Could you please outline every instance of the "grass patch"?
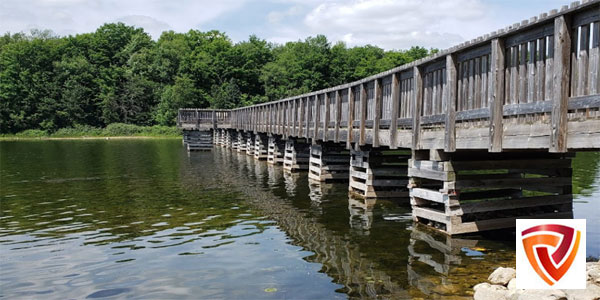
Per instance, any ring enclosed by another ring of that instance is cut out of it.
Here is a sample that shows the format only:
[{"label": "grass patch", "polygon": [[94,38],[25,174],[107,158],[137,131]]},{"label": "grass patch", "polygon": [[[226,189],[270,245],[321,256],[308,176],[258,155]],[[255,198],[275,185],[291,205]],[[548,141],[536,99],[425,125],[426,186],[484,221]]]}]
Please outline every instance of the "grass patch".
[{"label": "grass patch", "polygon": [[96,137],[180,137],[182,133],[180,129],[173,127],[156,125],[154,126],[142,126],[120,123],[113,123],[104,128],[99,128],[86,125],[77,125],[73,127],[66,128],[62,128],[54,132],[48,132],[43,130],[33,129],[27,130],[14,134],[2,134],[0,137],[6,139],[12,139],[51,138],[73,138]]}]

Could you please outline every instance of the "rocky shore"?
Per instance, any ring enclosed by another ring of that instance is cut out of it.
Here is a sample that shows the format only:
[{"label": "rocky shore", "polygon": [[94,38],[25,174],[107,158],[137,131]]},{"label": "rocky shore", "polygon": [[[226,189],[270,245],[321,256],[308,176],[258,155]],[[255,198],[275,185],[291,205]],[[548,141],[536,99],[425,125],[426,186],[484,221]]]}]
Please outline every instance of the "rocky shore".
[{"label": "rocky shore", "polygon": [[499,300],[528,300],[532,299],[541,300],[600,300],[600,262],[588,262],[586,265],[587,279],[586,290],[528,290],[516,289],[515,275],[516,275],[515,269],[501,267],[495,270],[488,278],[488,282],[478,284],[474,286],[474,300],[486,300],[490,299]]}]

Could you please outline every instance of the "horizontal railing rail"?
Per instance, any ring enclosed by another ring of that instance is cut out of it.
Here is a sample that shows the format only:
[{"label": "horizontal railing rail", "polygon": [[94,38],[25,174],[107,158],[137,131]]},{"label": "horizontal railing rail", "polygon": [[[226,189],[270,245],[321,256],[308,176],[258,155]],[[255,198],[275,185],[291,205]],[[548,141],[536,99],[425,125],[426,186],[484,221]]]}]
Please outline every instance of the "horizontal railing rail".
[{"label": "horizontal railing rail", "polygon": [[221,109],[218,110],[214,109],[203,109],[183,108],[179,109],[177,118],[176,123],[178,128],[195,127],[199,127],[201,126],[211,128],[225,127],[229,127],[231,122],[230,118],[231,114],[231,110],[227,110]]}]

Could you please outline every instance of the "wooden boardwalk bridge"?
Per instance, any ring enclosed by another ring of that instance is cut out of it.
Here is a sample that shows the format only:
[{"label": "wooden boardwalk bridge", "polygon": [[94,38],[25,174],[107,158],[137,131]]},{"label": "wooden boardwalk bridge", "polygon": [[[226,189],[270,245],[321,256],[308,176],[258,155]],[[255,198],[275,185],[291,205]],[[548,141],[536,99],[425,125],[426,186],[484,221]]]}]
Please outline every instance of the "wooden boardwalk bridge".
[{"label": "wooden boardwalk bridge", "polygon": [[576,151],[600,150],[600,49],[599,44],[600,0],[574,3],[515,24],[425,58],[358,81],[276,101],[230,110],[180,109],[177,123],[184,131],[184,141],[189,150],[210,149],[213,145],[227,147],[273,164],[282,164],[287,171],[307,170],[312,180],[349,180],[349,193],[366,199],[410,197],[414,219],[451,234],[512,227],[516,218],[572,217],[571,170],[570,159]]}]

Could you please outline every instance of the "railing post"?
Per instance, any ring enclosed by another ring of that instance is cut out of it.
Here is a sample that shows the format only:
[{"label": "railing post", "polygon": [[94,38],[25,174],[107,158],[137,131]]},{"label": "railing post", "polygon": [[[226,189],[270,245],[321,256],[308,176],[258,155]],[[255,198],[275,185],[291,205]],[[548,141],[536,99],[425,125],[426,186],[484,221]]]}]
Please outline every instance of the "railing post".
[{"label": "railing post", "polygon": [[312,114],[311,109],[310,105],[311,105],[310,97],[307,97],[306,99],[305,118],[305,132],[304,136],[305,138],[309,138],[310,128],[310,124],[311,112]]},{"label": "railing post", "polygon": [[373,123],[373,147],[379,147],[380,143],[379,142],[379,130],[381,117],[382,97],[382,84],[381,79],[374,79],[374,99],[375,111]]},{"label": "railing post", "polygon": [[285,102],[282,102],[283,112],[283,121],[282,134],[285,138],[287,134],[288,120],[289,122],[288,114],[287,101],[283,101]]},{"label": "railing post", "polygon": [[212,125],[213,129],[217,129],[217,121],[216,116],[216,112],[213,108],[212,113]]},{"label": "railing post", "polygon": [[303,135],[303,124],[305,117],[305,112],[304,97],[300,97],[302,98],[299,98],[299,104],[298,102],[299,107],[298,108],[300,111],[300,117],[298,121],[298,131],[297,135],[298,137],[302,137]]},{"label": "railing post", "polygon": [[505,54],[505,49],[503,40],[499,39],[494,39],[491,44],[490,67],[489,89],[488,90],[489,95],[488,98],[490,111],[489,128],[490,143],[488,149],[491,152],[502,152],[503,121],[503,109],[505,94],[504,96],[505,86],[504,82]]},{"label": "railing post", "polygon": [[199,129],[200,127],[200,120],[199,113],[198,109],[195,110],[196,124],[196,128]]},{"label": "railing post", "polygon": [[455,117],[457,93],[457,64],[455,56],[449,53],[446,57],[446,81],[445,98],[443,103],[445,116],[445,137],[444,152],[456,152]]},{"label": "railing post", "polygon": [[341,90],[336,90],[335,92],[336,102],[335,123],[334,141],[337,143],[338,141],[339,143],[339,132],[341,120],[341,96],[342,98]]},{"label": "railing post", "polygon": [[423,75],[420,66],[414,66],[413,69],[413,120],[412,129],[413,133],[412,140],[412,150],[419,150],[420,132],[420,121],[421,109],[423,97]]},{"label": "railing post", "polygon": [[314,126],[313,139],[312,143],[315,144],[318,138],[319,125],[320,121],[320,106],[321,98],[319,95],[315,95],[315,99],[314,103],[315,109],[315,115],[313,116]]},{"label": "railing post", "polygon": [[354,111],[354,106],[355,96],[352,87],[348,87],[348,106],[349,110],[348,114],[347,135],[347,147],[349,150],[353,141],[353,133]]},{"label": "railing post", "polygon": [[359,136],[359,145],[361,146],[365,145],[366,141],[366,133],[365,128],[367,109],[367,90],[366,83],[362,83],[360,86],[361,90],[360,91],[360,113]]},{"label": "railing post", "polygon": [[282,109],[282,104],[283,103],[279,102],[277,104],[278,110],[277,108],[278,114],[278,134],[282,135],[283,134],[282,129],[283,118]]},{"label": "railing post", "polygon": [[400,91],[398,73],[392,74],[391,91],[392,110],[391,117],[389,132],[390,132],[390,149],[397,149],[397,130],[398,114],[400,103]]},{"label": "railing post", "polygon": [[268,105],[268,111],[267,122],[268,133],[272,134],[273,132],[273,125],[272,127],[273,120],[272,115],[273,117],[273,105],[271,104]]},{"label": "railing post", "polygon": [[330,96],[330,92],[326,92],[324,96],[325,106],[325,111],[323,131],[323,141],[327,141],[328,139],[328,130],[330,119],[330,100],[331,102]]},{"label": "railing post", "polygon": [[293,99],[292,102],[292,126],[291,135],[293,136],[297,136],[297,121],[298,117],[297,104],[298,99]]},{"label": "railing post", "polygon": [[249,128],[254,134],[256,131],[256,117],[255,115],[256,111],[256,107],[250,107],[249,110],[250,118],[250,123],[249,121],[250,128]]},{"label": "railing post", "polygon": [[564,15],[554,18],[554,60],[553,85],[553,90],[551,124],[550,143],[549,152],[567,152],[567,114],[569,94],[570,66],[571,39],[570,18]]},{"label": "railing post", "polygon": [[293,100],[287,100],[286,103],[286,116],[287,114],[286,121],[286,126],[285,135],[286,139],[291,135],[292,125],[292,112],[293,112],[292,108],[292,104],[291,101]]}]

